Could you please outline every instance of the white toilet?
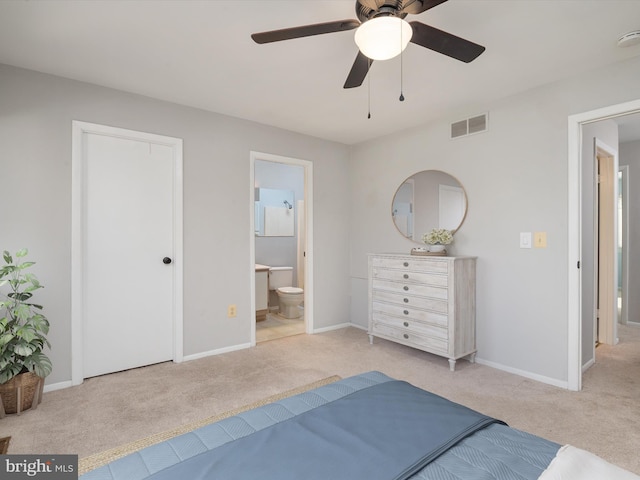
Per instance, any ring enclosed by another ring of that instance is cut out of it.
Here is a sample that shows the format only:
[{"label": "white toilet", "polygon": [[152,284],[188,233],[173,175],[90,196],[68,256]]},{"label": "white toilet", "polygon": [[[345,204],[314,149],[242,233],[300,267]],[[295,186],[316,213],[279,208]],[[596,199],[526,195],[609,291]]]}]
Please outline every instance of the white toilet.
[{"label": "white toilet", "polygon": [[302,288],[292,287],[293,279],[293,267],[271,267],[269,270],[269,290],[276,291],[279,302],[279,313],[286,318],[293,319],[300,318],[302,312],[300,306],[304,300],[304,292]]}]

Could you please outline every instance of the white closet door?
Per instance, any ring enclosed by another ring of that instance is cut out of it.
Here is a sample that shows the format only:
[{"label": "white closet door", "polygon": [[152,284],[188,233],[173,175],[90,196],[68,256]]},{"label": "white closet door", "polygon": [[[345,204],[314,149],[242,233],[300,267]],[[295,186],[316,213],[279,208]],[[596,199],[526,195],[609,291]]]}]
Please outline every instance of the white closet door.
[{"label": "white closet door", "polygon": [[170,360],[173,356],[174,263],[164,263],[173,257],[173,171],[173,152],[170,146],[114,136],[84,133],[84,231],[83,246],[84,260],[83,362],[84,378]]}]

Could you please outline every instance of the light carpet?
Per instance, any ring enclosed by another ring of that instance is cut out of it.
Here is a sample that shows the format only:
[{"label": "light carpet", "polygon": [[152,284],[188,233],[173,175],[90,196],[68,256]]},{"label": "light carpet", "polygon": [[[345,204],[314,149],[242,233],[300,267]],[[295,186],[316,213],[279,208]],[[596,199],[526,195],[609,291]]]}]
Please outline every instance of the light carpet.
[{"label": "light carpet", "polygon": [[[311,335],[301,335],[260,343],[254,348],[235,351],[178,364],[170,362],[89,379],[81,385],[45,393],[42,405],[19,416],[9,415],[0,421],[0,437],[11,436],[10,454],[76,454],[83,458],[161,432],[225,412],[287,390],[333,375],[344,378],[371,370],[377,370],[506,422],[511,426],[562,444],[568,443],[596,454],[610,462],[640,474],[640,401],[640,326],[619,326],[620,343],[615,346],[598,346],[596,363],[584,374],[582,392],[572,392],[481,364],[458,361],[455,372],[450,372],[447,359],[377,338],[372,346],[365,331],[353,327]],[[482,351],[477,353],[479,360],[490,352]]]},{"label": "light carpet", "polygon": [[129,443],[79,460],[78,471],[79,475],[81,475],[134,452],[169,439],[192,431],[207,425],[252,409],[301,393],[332,383],[341,379],[340,376],[334,375],[306,385],[292,389],[282,393],[271,396],[236,409],[232,410],[194,422]]}]

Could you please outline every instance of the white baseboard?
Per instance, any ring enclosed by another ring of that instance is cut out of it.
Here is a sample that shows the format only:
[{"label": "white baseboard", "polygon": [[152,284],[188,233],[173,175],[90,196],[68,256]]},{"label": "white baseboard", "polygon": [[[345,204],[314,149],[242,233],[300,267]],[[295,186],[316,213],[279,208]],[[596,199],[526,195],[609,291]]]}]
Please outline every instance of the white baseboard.
[{"label": "white baseboard", "polygon": [[188,361],[195,360],[221,354],[250,348],[252,344],[248,343],[244,343],[246,344],[241,344],[223,348],[184,356],[182,361]]},{"label": "white baseboard", "polygon": [[[235,351],[251,348],[251,343],[244,343],[246,344],[241,344],[214,350],[183,356],[182,361],[190,361]],[[349,327],[353,327],[367,331],[366,328],[356,324],[350,323],[344,323],[333,326],[315,329],[313,333],[322,333]],[[53,384],[45,385],[43,390],[45,393],[72,387],[73,383],[69,380]]]},{"label": "white baseboard", "polygon": [[553,378],[540,375],[530,372],[510,367],[494,362],[489,361],[476,357],[476,363],[488,366],[500,370],[504,371],[547,384],[565,389],[569,389],[568,381],[564,381]]},{"label": "white baseboard", "polygon": [[365,331],[365,332],[368,331],[368,327],[353,323],[350,323],[349,326]]},{"label": "white baseboard", "polygon": [[591,359],[591,360],[584,364],[582,368],[582,373],[586,372],[589,368],[595,364],[595,359]]},{"label": "white baseboard", "polygon": [[54,384],[45,385],[43,391],[45,393],[46,393],[67,388],[73,386],[72,381],[68,380],[70,381],[59,382]]},{"label": "white baseboard", "polygon": [[353,324],[349,323],[342,323],[344,324],[333,325],[333,326],[314,329],[312,333],[315,334],[336,330],[350,327]]}]

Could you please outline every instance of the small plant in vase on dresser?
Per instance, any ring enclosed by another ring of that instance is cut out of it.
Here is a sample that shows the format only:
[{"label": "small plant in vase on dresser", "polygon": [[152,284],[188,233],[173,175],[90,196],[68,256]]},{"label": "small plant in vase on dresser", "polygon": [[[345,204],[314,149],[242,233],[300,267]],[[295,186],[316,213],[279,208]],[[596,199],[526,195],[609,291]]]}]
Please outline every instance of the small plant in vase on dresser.
[{"label": "small plant in vase on dresser", "polygon": [[453,235],[451,231],[446,229],[432,229],[431,231],[423,235],[423,242],[428,245],[428,251],[432,253],[441,253],[446,254],[446,246],[453,242]]}]

